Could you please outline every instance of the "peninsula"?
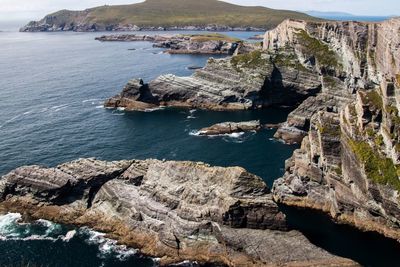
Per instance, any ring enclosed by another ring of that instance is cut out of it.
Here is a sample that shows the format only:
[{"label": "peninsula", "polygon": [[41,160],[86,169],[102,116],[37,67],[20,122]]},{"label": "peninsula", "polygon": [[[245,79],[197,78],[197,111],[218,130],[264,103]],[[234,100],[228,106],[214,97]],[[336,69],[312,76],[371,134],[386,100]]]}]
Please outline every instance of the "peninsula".
[{"label": "peninsula", "polygon": [[306,19],[311,19],[312,17],[302,13],[292,11],[280,10],[276,10],[263,7],[248,7],[235,5],[216,0],[147,0],[143,2],[129,5],[109,6],[102,6],[79,11],[62,10],[48,15],[39,21],[33,21],[20,29],[23,32],[54,31],[122,31],[155,30],[197,30],[220,31],[258,31],[267,29],[271,29],[287,18]]}]

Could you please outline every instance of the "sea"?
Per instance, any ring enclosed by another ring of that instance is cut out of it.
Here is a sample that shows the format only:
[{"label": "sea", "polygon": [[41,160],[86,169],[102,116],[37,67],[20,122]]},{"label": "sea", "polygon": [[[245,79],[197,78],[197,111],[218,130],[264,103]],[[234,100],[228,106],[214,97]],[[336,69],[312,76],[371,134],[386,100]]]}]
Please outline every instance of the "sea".
[{"label": "sea", "polygon": [[[103,160],[141,159],[147,158],[200,161],[219,166],[241,166],[263,178],[269,186],[284,173],[284,163],[298,146],[284,144],[273,138],[274,130],[265,129],[260,132],[209,137],[200,137],[195,134],[201,128],[218,122],[233,121],[259,120],[263,123],[276,123],[285,121],[290,109],[274,108],[256,111],[220,112],[166,108],[150,110],[146,112],[131,112],[103,109],[103,101],[109,97],[118,94],[131,78],[141,78],[146,82],[162,74],[191,75],[190,66],[205,66],[209,56],[195,55],[170,55],[146,42],[123,43],[115,42],[98,42],[93,39],[103,33],[19,33],[16,27],[0,23],[0,177],[18,166],[35,164],[50,167],[79,158],[94,157]],[[0,266],[157,266],[158,259],[141,256],[137,250],[118,245],[115,241],[106,238],[104,234],[87,228],[76,228],[43,220],[25,224],[19,223],[21,215],[17,213],[0,215]],[[335,224],[324,215],[313,212],[282,207],[287,213],[290,226],[304,233],[310,241],[334,254],[353,259],[365,266],[400,266],[398,254],[400,247],[398,243],[372,233],[363,233],[347,226]],[[260,33],[250,32],[226,32],[230,36],[245,39]]]}]

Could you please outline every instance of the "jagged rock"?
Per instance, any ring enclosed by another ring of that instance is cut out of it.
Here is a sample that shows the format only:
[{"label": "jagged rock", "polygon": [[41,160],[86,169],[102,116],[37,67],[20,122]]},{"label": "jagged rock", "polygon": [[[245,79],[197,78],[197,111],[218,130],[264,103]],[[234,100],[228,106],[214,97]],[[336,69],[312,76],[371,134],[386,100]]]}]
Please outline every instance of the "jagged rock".
[{"label": "jagged rock", "polygon": [[[247,54],[238,55],[231,58],[221,59],[210,59],[205,67],[198,70],[190,77],[180,77],[173,75],[163,75],[145,85],[145,95],[138,94],[137,88],[132,88],[134,97],[119,95],[106,102],[106,106],[113,107],[120,107],[132,110],[130,102],[135,101],[133,110],[137,110],[137,101],[142,102],[140,106],[156,105],[221,110],[239,110],[260,108],[275,105],[293,105],[300,102],[309,96],[314,95],[320,91],[321,85],[318,75],[305,68],[295,69],[300,64],[291,51],[279,52],[263,52],[258,50]],[[129,87],[130,82],[124,90]]]},{"label": "jagged rock", "polygon": [[260,121],[254,120],[256,121],[238,122],[225,122],[212,125],[212,126],[200,129],[198,132],[200,136],[209,135],[219,135],[236,133],[254,131],[258,131],[262,129],[262,127]]},{"label": "jagged rock", "polygon": [[226,54],[231,55],[236,52],[241,53],[244,51],[248,52],[255,49],[257,45],[251,44],[238,44],[243,42],[238,39],[234,39],[224,35],[218,34],[196,34],[190,35],[186,34],[166,35],[146,35],[125,34],[121,35],[104,35],[100,37],[96,37],[95,39],[103,42],[109,41],[114,42],[126,42],[145,41],[152,42],[154,47],[163,48],[168,49],[164,52],[172,54]]},{"label": "jagged rock", "polygon": [[[310,22],[287,20],[274,30],[266,33],[264,43],[266,49],[279,49],[283,47],[294,47],[298,58],[303,58],[308,66],[321,73],[322,90],[319,94],[306,100],[289,115],[288,119],[277,132],[276,136],[291,140],[293,136],[285,137],[288,132],[295,130],[299,132],[297,141],[303,139],[301,148],[295,151],[291,159],[287,161],[285,176],[274,182],[273,193],[276,201],[289,205],[318,209],[328,213],[337,221],[350,224],[367,231],[375,231],[392,238],[400,240],[400,182],[398,169],[399,131],[400,126],[396,80],[400,71],[400,42],[399,35],[394,33],[400,31],[400,19],[396,18],[380,23],[338,22],[308,23]],[[313,52],[308,43],[312,43]]]},{"label": "jagged rock", "polygon": [[113,162],[106,162],[93,159],[81,159],[52,168],[33,166],[21,167],[2,177],[0,185],[1,198],[0,210],[4,212],[20,212],[34,219],[40,218],[80,226],[86,226],[107,233],[109,237],[117,239],[120,243],[139,248],[142,253],[160,258],[161,265],[176,263],[186,260],[235,266],[293,265],[310,266],[322,265],[337,266],[358,266],[355,262],[332,255],[313,245],[301,234],[295,231],[286,231],[285,217],[274,202],[268,188],[261,179],[239,167],[224,168],[220,167],[212,167],[203,163],[150,160],[136,160]]}]

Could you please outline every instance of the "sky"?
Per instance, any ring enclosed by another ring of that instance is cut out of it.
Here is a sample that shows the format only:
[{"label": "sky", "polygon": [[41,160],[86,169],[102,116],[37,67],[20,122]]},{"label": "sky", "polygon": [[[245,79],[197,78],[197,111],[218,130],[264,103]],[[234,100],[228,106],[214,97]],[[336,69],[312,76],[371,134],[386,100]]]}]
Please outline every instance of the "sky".
[{"label": "sky", "polygon": [[[400,0],[226,0],[226,2],[243,5],[251,5],[264,6],[277,9],[285,9],[303,11],[311,10],[324,11],[335,11],[346,12],[358,15],[371,15],[375,16],[396,15],[400,15]],[[120,4],[127,4],[141,2],[143,0],[0,0],[0,21],[15,20],[36,20],[40,19],[49,13],[62,9],[80,10],[91,7],[107,4],[111,5]]]}]

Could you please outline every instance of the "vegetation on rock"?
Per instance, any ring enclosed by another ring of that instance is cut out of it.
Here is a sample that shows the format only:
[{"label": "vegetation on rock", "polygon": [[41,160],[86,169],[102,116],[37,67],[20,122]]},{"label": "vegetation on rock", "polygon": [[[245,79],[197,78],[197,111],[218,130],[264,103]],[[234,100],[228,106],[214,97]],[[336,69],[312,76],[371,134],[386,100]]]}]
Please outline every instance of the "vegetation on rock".
[{"label": "vegetation on rock", "polygon": [[376,183],[390,186],[396,190],[400,191],[400,181],[398,175],[400,168],[393,163],[392,159],[385,157],[381,155],[375,150],[365,141],[359,141],[348,139],[348,143],[360,162],[364,165],[364,169],[367,176],[370,180]]},{"label": "vegetation on rock", "polygon": [[214,24],[235,27],[245,27],[272,28],[276,26],[285,19],[289,18],[298,19],[311,19],[312,17],[299,12],[280,10],[275,10],[262,7],[246,7],[215,0],[146,0],[144,2],[130,5],[102,6],[81,11],[75,11],[63,10],[49,15],[46,17],[55,18],[60,22],[78,22],[77,18],[83,19],[83,22],[89,24],[93,23],[113,25],[118,23],[136,25],[140,27],[160,27],[183,26],[205,26]]},{"label": "vegetation on rock", "polygon": [[268,60],[263,57],[263,53],[259,50],[257,50],[249,53],[238,55],[231,58],[231,63],[236,70],[239,71],[243,68],[258,68],[264,66],[268,63]]},{"label": "vegetation on rock", "polygon": [[305,30],[300,30],[297,33],[298,43],[302,46],[303,52],[308,55],[313,55],[321,66],[337,68],[339,64],[336,53],[330,50],[329,46],[325,44],[319,40],[310,36]]}]

